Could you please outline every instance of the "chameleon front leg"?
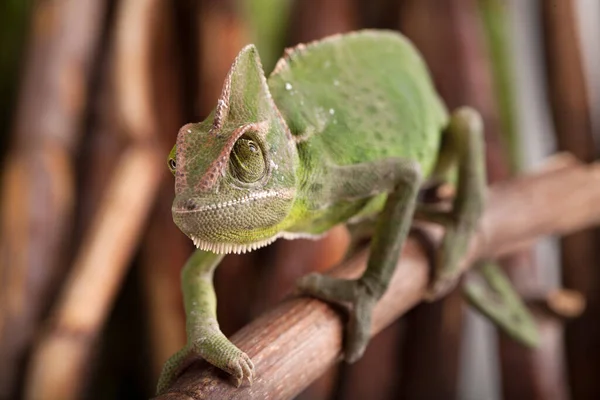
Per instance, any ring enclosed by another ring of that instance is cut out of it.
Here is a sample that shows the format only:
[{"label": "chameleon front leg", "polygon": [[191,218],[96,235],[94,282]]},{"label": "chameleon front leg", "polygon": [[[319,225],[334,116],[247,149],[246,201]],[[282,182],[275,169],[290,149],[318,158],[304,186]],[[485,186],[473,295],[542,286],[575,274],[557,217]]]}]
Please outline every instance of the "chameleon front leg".
[{"label": "chameleon front leg", "polygon": [[198,357],[202,357],[211,364],[231,374],[236,380],[238,387],[245,378],[252,382],[254,371],[254,365],[248,356],[229,341],[220,330],[216,316],[216,298],[212,281],[214,270],[224,256],[200,250],[196,250],[191,256],[182,270],[182,287],[186,317],[186,325],[187,343],[185,347],[170,358],[164,365],[157,387],[157,393],[159,394],[166,390],[182,371]]},{"label": "chameleon front leg", "polygon": [[382,183],[381,179],[392,180],[383,184],[391,184],[391,190],[388,196],[383,210],[379,216],[371,244],[370,255],[366,270],[360,278],[355,280],[339,279],[320,274],[309,274],[298,282],[300,289],[306,293],[329,302],[348,302],[352,304],[345,342],[344,359],[349,362],[354,362],[362,356],[370,338],[371,318],[373,307],[386,290],[396,266],[402,246],[409,232],[419,189],[422,183],[422,176],[419,165],[411,161],[394,159],[376,165],[364,166],[376,174],[379,179],[366,180],[358,179],[362,182]]}]

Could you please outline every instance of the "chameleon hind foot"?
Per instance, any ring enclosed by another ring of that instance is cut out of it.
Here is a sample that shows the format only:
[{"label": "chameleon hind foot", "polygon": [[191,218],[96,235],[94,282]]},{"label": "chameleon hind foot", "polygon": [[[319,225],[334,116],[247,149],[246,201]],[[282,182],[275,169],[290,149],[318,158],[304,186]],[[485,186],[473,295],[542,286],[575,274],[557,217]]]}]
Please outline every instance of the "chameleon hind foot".
[{"label": "chameleon hind foot", "polygon": [[426,301],[434,301],[446,295],[457,286],[462,271],[459,267],[460,261],[468,245],[468,242],[474,230],[472,226],[460,224],[446,224],[445,228],[446,232],[440,248],[435,253],[431,281],[424,297]]},{"label": "chameleon hind foot", "polygon": [[343,359],[347,362],[352,363],[361,358],[370,339],[371,331],[371,316],[373,308],[377,301],[376,297],[370,293],[368,286],[360,279],[354,280],[339,279],[316,273],[312,273],[300,279],[297,283],[298,288],[304,293],[330,303],[343,304],[350,304],[350,317],[346,329]]},{"label": "chameleon hind foot", "polygon": [[158,382],[157,389],[157,394],[163,393],[190,364],[195,360],[201,358],[218,368],[230,374],[235,380],[237,388],[241,385],[244,380],[248,380],[249,384],[252,384],[255,373],[254,365],[250,357],[234,345],[219,331],[210,333],[199,340],[187,345],[181,350],[170,358],[165,364]]}]

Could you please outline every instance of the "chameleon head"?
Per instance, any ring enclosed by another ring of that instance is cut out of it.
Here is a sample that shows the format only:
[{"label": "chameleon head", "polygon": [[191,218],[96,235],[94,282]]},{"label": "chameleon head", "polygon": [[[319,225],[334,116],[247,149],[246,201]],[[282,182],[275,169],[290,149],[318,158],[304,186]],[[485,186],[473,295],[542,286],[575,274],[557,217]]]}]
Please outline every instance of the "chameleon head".
[{"label": "chameleon head", "polygon": [[240,52],[229,72],[215,110],[206,120],[200,123],[186,125],[180,129],[175,146],[169,155],[168,164],[175,177],[175,198],[172,209],[174,222],[201,249],[221,253],[237,253],[249,251],[272,242],[281,234],[295,198],[296,172],[299,157],[288,129],[271,98],[254,45],[248,46]]}]

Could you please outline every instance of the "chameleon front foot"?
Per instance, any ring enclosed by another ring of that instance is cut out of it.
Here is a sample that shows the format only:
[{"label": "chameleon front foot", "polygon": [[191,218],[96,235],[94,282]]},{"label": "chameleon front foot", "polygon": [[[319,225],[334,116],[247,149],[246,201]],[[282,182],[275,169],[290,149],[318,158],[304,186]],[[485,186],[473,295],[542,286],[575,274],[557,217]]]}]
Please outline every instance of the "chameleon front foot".
[{"label": "chameleon front foot", "polygon": [[252,384],[255,373],[254,365],[250,357],[234,345],[220,332],[209,334],[187,345],[167,361],[164,366],[157,387],[157,394],[163,393],[175,380],[184,369],[192,363],[195,359],[202,358],[216,367],[230,374],[235,380],[236,386],[239,387],[244,380],[248,380],[249,384]]},{"label": "chameleon front foot", "polygon": [[344,351],[343,357],[346,362],[352,363],[358,360],[363,354],[370,339],[371,327],[371,316],[373,308],[377,301],[376,297],[369,292],[368,288],[361,279],[355,280],[348,280],[333,278],[329,276],[315,273],[302,277],[297,283],[298,288],[304,293],[331,303],[335,303],[350,304],[350,317],[346,329]]}]

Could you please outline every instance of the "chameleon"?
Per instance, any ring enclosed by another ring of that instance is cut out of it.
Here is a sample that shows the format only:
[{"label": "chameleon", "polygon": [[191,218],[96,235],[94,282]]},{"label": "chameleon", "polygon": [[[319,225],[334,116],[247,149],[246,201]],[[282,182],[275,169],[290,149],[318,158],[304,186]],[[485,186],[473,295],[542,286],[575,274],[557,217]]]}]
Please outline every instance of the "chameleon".
[{"label": "chameleon", "polygon": [[[251,384],[256,372],[252,360],[221,333],[216,316],[216,298],[212,282],[213,272],[226,253],[244,253],[268,245],[277,239],[319,238],[337,224],[365,224],[373,231],[367,268],[359,279],[345,280],[314,272],[298,280],[300,291],[325,301],[350,303],[350,318],[345,330],[344,359],[352,363],[361,357],[369,340],[372,309],[387,289],[416,212],[444,225],[445,233],[434,259],[427,297],[436,300],[454,286],[460,274],[459,264],[485,206],[486,182],[482,117],[473,109],[465,106],[449,112],[436,91],[424,60],[409,40],[396,31],[365,30],[332,36],[286,50],[267,80],[255,45],[243,47],[229,70],[215,108],[203,122],[184,125],[178,133],[176,143],[168,157],[168,166],[175,178],[175,197],[172,207],[173,221],[197,248],[182,270],[182,287],[186,317],[187,345],[166,362],[159,380],[157,392],[162,393],[189,363],[199,357],[232,375],[238,387],[245,379]],[[419,193],[429,182],[446,178],[450,169],[455,171],[456,188],[450,211],[433,211],[419,205]]]}]

